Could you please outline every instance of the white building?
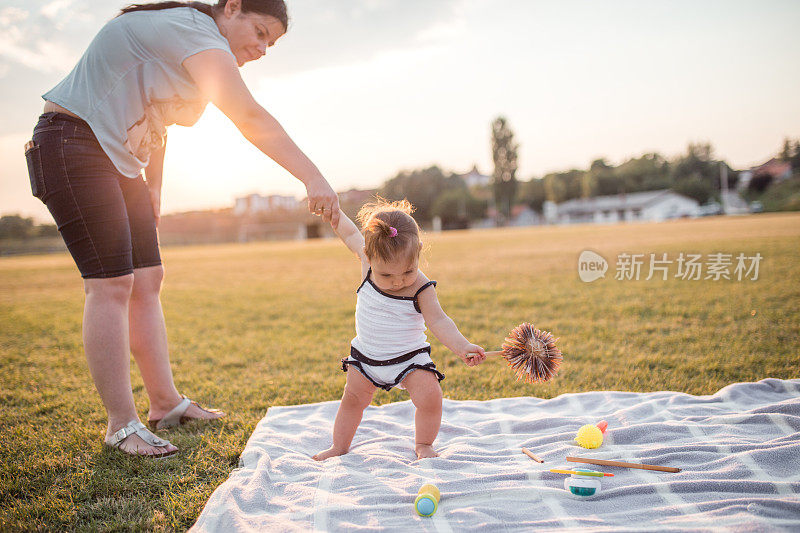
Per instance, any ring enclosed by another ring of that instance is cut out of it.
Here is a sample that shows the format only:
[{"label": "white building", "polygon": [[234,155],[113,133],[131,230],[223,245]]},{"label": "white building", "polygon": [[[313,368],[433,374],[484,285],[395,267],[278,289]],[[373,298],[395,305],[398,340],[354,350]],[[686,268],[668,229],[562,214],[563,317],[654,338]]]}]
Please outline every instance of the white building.
[{"label": "white building", "polygon": [[294,196],[284,196],[276,195],[264,196],[257,194],[251,194],[244,197],[236,198],[235,202],[234,211],[235,215],[255,214],[268,212],[276,210],[292,210],[297,209],[299,202]]},{"label": "white building", "polygon": [[491,181],[491,177],[481,174],[478,170],[476,165],[474,165],[471,171],[467,173],[460,176],[463,180],[469,189],[476,186],[485,186],[489,185]]},{"label": "white building", "polygon": [[575,223],[609,223],[639,221],[655,222],[675,218],[698,216],[700,207],[697,201],[669,190],[658,190],[571,200],[557,205],[552,202],[545,202],[544,215],[548,223],[570,224]]}]

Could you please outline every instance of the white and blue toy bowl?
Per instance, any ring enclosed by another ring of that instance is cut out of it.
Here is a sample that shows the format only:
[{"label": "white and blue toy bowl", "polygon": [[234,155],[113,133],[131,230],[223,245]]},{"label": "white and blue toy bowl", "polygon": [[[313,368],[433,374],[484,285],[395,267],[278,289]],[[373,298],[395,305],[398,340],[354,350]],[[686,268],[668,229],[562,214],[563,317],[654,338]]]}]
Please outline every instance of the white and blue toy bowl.
[{"label": "white and blue toy bowl", "polygon": [[[578,499],[585,499],[596,495],[601,489],[601,485],[600,478],[592,476],[585,476],[578,474],[573,474],[564,480],[564,487],[569,493]],[[574,468],[573,471],[588,472],[597,472],[593,470],[581,468]]]}]

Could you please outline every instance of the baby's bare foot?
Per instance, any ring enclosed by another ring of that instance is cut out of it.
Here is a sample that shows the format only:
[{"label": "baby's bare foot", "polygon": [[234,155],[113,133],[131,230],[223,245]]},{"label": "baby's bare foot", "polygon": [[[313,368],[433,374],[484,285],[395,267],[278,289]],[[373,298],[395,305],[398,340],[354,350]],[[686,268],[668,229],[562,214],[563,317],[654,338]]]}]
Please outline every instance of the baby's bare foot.
[{"label": "baby's bare foot", "polygon": [[333,447],[329,448],[329,449],[319,453],[313,456],[313,459],[317,461],[323,461],[328,458],[345,454],[349,451],[347,449],[343,450]]},{"label": "baby's bare foot", "polygon": [[415,444],[415,451],[418,459],[438,457],[440,454],[436,453],[431,445],[423,444]]}]

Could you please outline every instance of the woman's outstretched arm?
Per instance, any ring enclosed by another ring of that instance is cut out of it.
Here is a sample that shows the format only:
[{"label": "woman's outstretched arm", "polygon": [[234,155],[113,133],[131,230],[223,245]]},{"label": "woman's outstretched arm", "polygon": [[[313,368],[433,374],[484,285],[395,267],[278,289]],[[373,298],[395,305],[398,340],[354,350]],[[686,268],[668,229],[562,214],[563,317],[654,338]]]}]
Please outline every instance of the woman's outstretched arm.
[{"label": "woman's outstretched arm", "polygon": [[322,214],[325,221],[331,223],[334,228],[338,225],[339,211],[338,197],[316,166],[296,145],[276,119],[257,103],[242,79],[234,58],[227,52],[212,48],[196,54],[184,60],[183,64],[204,95],[229,118],[252,144],[283,167],[306,186],[310,211],[315,212],[320,208],[326,208]]}]

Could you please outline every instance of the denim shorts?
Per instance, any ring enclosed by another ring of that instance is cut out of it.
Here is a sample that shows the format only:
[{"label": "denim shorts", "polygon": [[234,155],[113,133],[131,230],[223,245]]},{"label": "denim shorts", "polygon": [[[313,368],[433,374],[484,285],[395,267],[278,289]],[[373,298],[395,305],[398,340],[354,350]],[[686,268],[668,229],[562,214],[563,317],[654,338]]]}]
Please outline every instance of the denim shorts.
[{"label": "denim shorts", "polygon": [[122,175],[104,152],[88,124],[80,119],[60,113],[46,113],[41,115],[25,151],[32,193],[46,205],[83,278],[109,278],[131,274],[137,268],[160,265],[161,261],[154,213],[147,185],[141,175],[134,179]]}]

